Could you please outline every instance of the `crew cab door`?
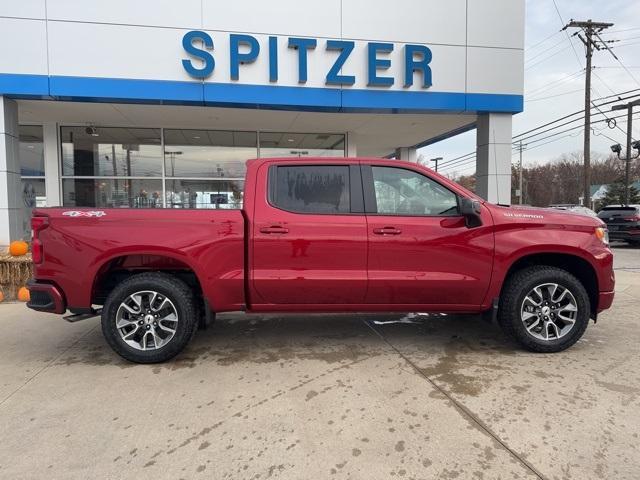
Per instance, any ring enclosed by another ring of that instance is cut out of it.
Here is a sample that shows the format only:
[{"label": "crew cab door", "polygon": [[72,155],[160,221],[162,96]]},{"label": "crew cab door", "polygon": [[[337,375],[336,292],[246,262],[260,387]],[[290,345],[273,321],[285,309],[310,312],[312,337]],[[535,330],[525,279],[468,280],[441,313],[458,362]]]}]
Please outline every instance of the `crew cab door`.
[{"label": "crew cab door", "polygon": [[367,285],[367,233],[359,168],[358,164],[295,163],[265,164],[258,171],[256,188],[251,269],[253,289],[258,298],[252,298],[252,304],[273,304],[293,306],[302,304],[337,305],[363,303]]},{"label": "crew cab door", "polygon": [[401,167],[374,165],[361,165],[369,236],[368,268],[369,286],[367,296],[367,303],[425,306],[480,305],[489,285],[493,263],[494,245],[493,225],[490,214],[485,210],[483,214],[483,225],[469,228],[458,210],[458,195],[420,171]]}]

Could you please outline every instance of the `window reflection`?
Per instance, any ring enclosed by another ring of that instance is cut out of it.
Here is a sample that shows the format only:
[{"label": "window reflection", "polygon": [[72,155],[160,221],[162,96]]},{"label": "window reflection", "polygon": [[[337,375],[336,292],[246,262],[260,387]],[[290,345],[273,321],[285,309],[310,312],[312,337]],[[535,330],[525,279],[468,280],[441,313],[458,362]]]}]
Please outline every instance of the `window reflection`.
[{"label": "window reflection", "polygon": [[290,133],[260,132],[260,157],[264,158],[285,157],[343,157],[345,154],[345,136],[338,134],[320,134]]},{"label": "window reflection", "polygon": [[196,130],[174,130],[168,129],[164,131],[165,137],[165,171],[167,177],[204,178],[226,178],[243,179],[245,174],[245,163],[248,159],[257,158],[257,132],[210,131]]},{"label": "window reflection", "polygon": [[224,209],[242,209],[244,181],[193,180],[168,179],[166,182],[166,204],[167,208]]},{"label": "window reflection", "polygon": [[42,126],[19,125],[19,150],[20,170],[22,176],[37,177],[42,177],[45,175],[44,166],[43,140],[43,131]]},{"label": "window reflection", "polygon": [[159,129],[86,127],[61,127],[63,175],[70,176],[122,176],[145,177],[160,177],[162,173],[162,163],[161,134]]},{"label": "window reflection", "polygon": [[123,179],[63,179],[64,206],[98,207],[111,208],[162,208],[162,180]]}]

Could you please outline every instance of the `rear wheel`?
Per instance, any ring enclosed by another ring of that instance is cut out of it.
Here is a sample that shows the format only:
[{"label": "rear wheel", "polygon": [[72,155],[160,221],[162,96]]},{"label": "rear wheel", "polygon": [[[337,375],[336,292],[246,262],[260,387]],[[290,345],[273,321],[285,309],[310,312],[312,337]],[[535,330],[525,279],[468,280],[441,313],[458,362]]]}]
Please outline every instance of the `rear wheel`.
[{"label": "rear wheel", "polygon": [[165,273],[153,272],[132,276],[117,286],[108,296],[103,309],[102,318],[102,330],[105,338],[114,351],[127,360],[138,363],[154,363],[166,361],[182,351],[194,334],[197,326],[197,311],[192,290],[182,281]]},{"label": "rear wheel", "polygon": [[575,277],[566,271],[555,267],[535,266],[521,270],[510,276],[501,295],[498,320],[503,330],[527,350],[548,353],[561,351],[571,346],[581,338],[587,328],[590,316],[590,304],[589,297],[582,283]]}]

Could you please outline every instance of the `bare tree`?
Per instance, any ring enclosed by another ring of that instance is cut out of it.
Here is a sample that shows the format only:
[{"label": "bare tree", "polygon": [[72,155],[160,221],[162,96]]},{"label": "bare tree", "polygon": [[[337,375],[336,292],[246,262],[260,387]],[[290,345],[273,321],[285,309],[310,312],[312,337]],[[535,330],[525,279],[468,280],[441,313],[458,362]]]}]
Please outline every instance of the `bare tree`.
[{"label": "bare tree", "polygon": [[[547,163],[530,165],[523,169],[523,203],[535,206],[546,206],[559,203],[568,203],[577,204],[583,193],[583,156],[582,151],[565,153]],[[593,152],[591,156],[591,180],[593,185],[614,183],[620,176],[623,168],[622,162],[612,155],[607,156]],[[453,173],[452,178],[471,190],[475,190],[475,175],[457,176]],[[518,185],[518,177],[519,173],[516,167],[512,165],[512,203],[517,203],[518,199],[515,195]],[[632,179],[640,178],[640,164],[632,164]]]}]

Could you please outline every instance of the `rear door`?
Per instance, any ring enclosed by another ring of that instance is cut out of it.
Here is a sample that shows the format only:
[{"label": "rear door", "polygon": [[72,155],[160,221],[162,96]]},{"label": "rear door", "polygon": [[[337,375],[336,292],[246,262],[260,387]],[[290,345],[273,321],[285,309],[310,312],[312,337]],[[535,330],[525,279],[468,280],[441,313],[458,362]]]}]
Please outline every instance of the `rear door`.
[{"label": "rear door", "polygon": [[260,298],[251,299],[254,304],[298,305],[303,304],[341,305],[363,303],[367,286],[367,233],[359,165],[285,162],[281,164],[265,164],[258,170],[253,232],[252,279],[254,290]]},{"label": "rear door", "polygon": [[483,211],[483,225],[469,228],[458,210],[458,195],[421,172],[402,167],[376,165],[370,166],[362,165],[362,172],[369,240],[369,284],[367,296],[368,303],[423,306],[450,305],[476,306],[481,304],[489,284],[493,265],[494,237],[491,215]]}]

